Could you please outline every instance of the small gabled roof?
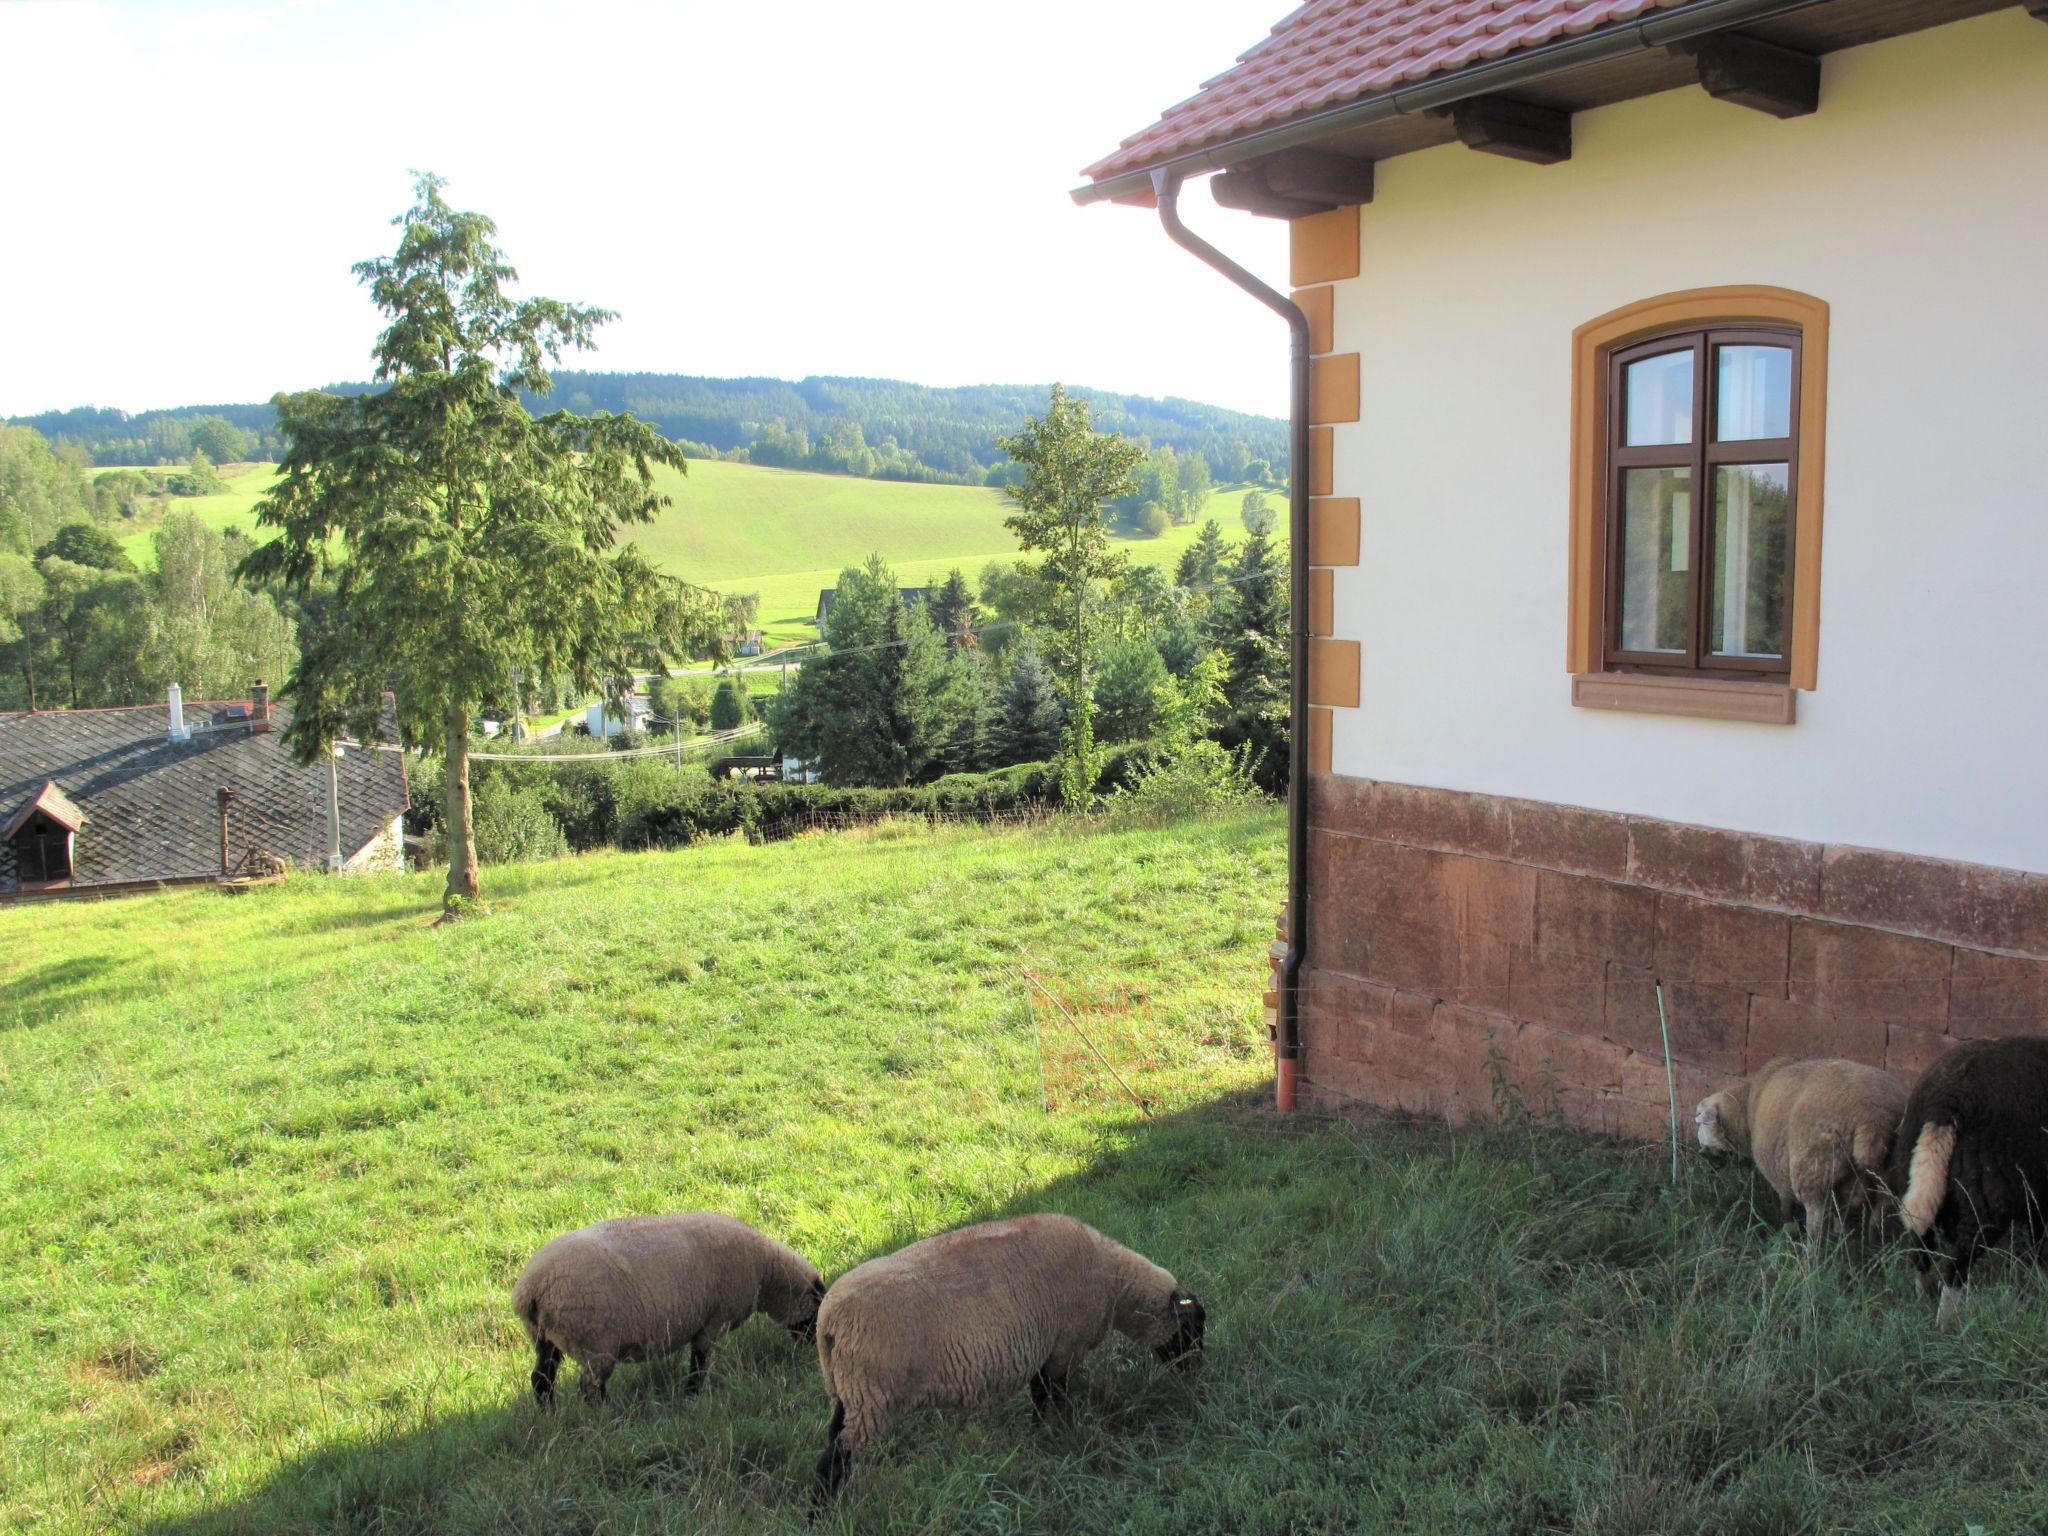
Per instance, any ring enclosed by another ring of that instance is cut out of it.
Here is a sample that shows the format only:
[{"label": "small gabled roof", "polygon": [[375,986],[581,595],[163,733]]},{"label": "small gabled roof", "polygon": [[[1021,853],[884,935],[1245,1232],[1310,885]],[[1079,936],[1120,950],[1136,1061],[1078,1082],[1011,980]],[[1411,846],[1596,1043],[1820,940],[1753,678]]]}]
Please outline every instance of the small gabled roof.
[{"label": "small gabled roof", "polygon": [[86,814],[64,793],[54,780],[46,780],[39,791],[0,827],[0,841],[11,840],[35,813],[40,812],[74,834],[85,825]]}]

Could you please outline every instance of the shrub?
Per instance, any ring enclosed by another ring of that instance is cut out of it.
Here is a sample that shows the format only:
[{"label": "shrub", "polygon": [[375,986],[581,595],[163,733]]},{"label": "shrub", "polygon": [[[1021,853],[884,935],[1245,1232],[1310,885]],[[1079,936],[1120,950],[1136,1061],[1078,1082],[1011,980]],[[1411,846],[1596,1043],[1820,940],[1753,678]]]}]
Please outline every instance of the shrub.
[{"label": "shrub", "polygon": [[474,787],[472,813],[474,834],[480,863],[493,864],[558,857],[568,850],[565,838],[539,786],[518,786],[496,777]]}]

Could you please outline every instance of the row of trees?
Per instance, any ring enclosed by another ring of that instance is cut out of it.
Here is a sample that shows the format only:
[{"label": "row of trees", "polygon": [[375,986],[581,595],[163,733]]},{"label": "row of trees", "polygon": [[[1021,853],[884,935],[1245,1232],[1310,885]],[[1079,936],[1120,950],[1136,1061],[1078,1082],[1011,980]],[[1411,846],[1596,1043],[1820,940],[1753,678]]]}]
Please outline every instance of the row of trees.
[{"label": "row of trees", "polygon": [[1235,545],[1209,520],[1170,573],[1131,564],[1109,543],[1103,512],[1143,455],[1134,445],[1090,429],[1085,405],[1056,391],[1048,411],[1009,442],[1025,475],[1012,524],[1031,559],[990,564],[976,593],[958,569],[922,604],[908,604],[880,556],[841,574],[823,646],[778,698],[768,717],[782,751],[814,761],[831,784],[896,786],[1058,756],[1068,797],[1078,802],[1094,782],[1101,745],[1150,740],[1169,728],[1242,750],[1265,787],[1283,787],[1286,775],[1288,594],[1284,553],[1272,538],[1273,517],[1247,511],[1248,538]]},{"label": "row of trees", "polygon": [[16,425],[30,427],[61,448],[77,453],[82,462],[97,465],[172,465],[185,463],[197,452],[217,464],[273,457],[282,451],[283,439],[269,404],[159,410],[132,415],[121,410],[84,407],[19,418]]},{"label": "row of trees", "polygon": [[284,679],[297,660],[298,620],[291,604],[237,582],[234,572],[250,548],[246,537],[209,528],[189,513],[172,512],[154,533],[154,568],[139,571],[115,539],[90,523],[70,522],[29,555],[0,553],[0,708],[96,708],[162,697],[168,683],[178,682],[193,699],[244,697],[253,678]]}]

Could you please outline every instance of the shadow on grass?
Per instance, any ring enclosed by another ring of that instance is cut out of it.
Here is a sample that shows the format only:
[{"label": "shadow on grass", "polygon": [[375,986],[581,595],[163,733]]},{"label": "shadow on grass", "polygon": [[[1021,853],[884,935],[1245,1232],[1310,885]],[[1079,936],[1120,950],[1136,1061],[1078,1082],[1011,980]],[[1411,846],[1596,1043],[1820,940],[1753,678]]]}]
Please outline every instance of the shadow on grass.
[{"label": "shadow on grass", "polygon": [[[1452,1134],[1441,1125],[1280,1120],[1257,1094],[1145,1119],[1093,1121],[1099,1151],[1076,1171],[990,1204],[979,1218],[1054,1209],[1090,1222],[1170,1268],[1209,1310],[1209,1355],[1186,1377],[1114,1339],[1084,1366],[1070,1424],[1037,1426],[1022,1397],[976,1414],[923,1414],[862,1463],[824,1528],[855,1531],[1268,1532],[1384,1530],[1769,1532],[1924,1525],[1935,1514],[1998,1528],[2042,1488],[2012,1469],[2048,1453],[2048,1408],[2028,1384],[2048,1326],[2000,1321],[1965,1346],[1932,1337],[1895,1254],[1842,1251],[1819,1259],[1748,1212],[1746,1174],[1692,1163],[1676,1192],[1661,1174],[1664,1152],[1617,1149],[1528,1124]],[[722,1347],[704,1396],[682,1400],[677,1361],[619,1373],[610,1407],[539,1415],[524,1398],[524,1362],[508,1365],[501,1404],[316,1448],[234,1503],[147,1525],[160,1536],[249,1531],[393,1532],[800,1531],[826,1413],[813,1359],[758,1319]],[[927,1233],[903,1229],[873,1247],[882,1252]],[[2022,1305],[1998,1303],[1999,1319],[2030,1316]]]},{"label": "shadow on grass", "polygon": [[65,960],[48,963],[0,983],[0,1031],[34,1027],[87,1001],[96,1006],[113,1005],[152,992],[151,984],[116,982],[109,973],[128,968],[128,962],[103,954],[75,956]]}]

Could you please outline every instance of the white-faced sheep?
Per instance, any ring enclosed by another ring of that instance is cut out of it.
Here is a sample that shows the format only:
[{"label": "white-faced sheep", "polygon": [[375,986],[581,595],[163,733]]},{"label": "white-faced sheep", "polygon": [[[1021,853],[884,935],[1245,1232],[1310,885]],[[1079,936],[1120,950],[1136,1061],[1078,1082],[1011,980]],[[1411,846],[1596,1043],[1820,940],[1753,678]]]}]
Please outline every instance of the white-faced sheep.
[{"label": "white-faced sheep", "polygon": [[827,1446],[817,1468],[819,1497],[830,1497],[846,1475],[853,1453],[880,1440],[908,1415],[925,1406],[971,1407],[997,1401],[1028,1385],[1039,1416],[1067,1406],[1070,1373],[1112,1328],[1155,1352],[1160,1360],[1185,1369],[1203,1348],[1204,1309],[1167,1271],[1071,1217],[1043,1213],[971,1226],[921,1241],[855,1268],[832,1286],[818,1315],[817,1348],[831,1409]]},{"label": "white-faced sheep", "polygon": [[700,1389],[713,1343],[758,1310],[807,1341],[811,1338],[824,1288],[818,1270],[793,1250],[730,1216],[707,1212],[619,1218],[600,1222],[553,1239],[532,1257],[513,1288],[514,1307],[536,1349],[530,1384],[542,1406],[552,1406],[555,1375],[564,1354],[578,1362],[585,1397],[603,1401],[607,1379],[616,1364],[657,1359],[690,1344],[692,1355],[685,1393]]},{"label": "white-faced sheep", "polygon": [[1933,1286],[1929,1240],[1946,1256],[1937,1318],[1945,1324],[1954,1320],[1974,1259],[2016,1225],[2029,1234],[2037,1250],[2048,1225],[2042,1204],[2048,1200],[2048,1039],[2019,1037],[1973,1041],[1957,1046],[1927,1069],[1911,1094],[1892,1157],[1892,1187],[1902,1188],[1901,1217],[1908,1232],[1919,1241],[1912,1258],[1923,1293]]},{"label": "white-faced sheep", "polygon": [[1876,1068],[1843,1059],[1780,1060],[1770,1061],[1748,1081],[1702,1100],[1696,1110],[1697,1136],[1703,1148],[1748,1157],[1777,1195],[1780,1221],[1802,1214],[1809,1238],[1824,1239],[1838,1218],[1867,1217],[1877,1212],[1883,1168],[1906,1105],[1906,1089],[1898,1079]]}]

